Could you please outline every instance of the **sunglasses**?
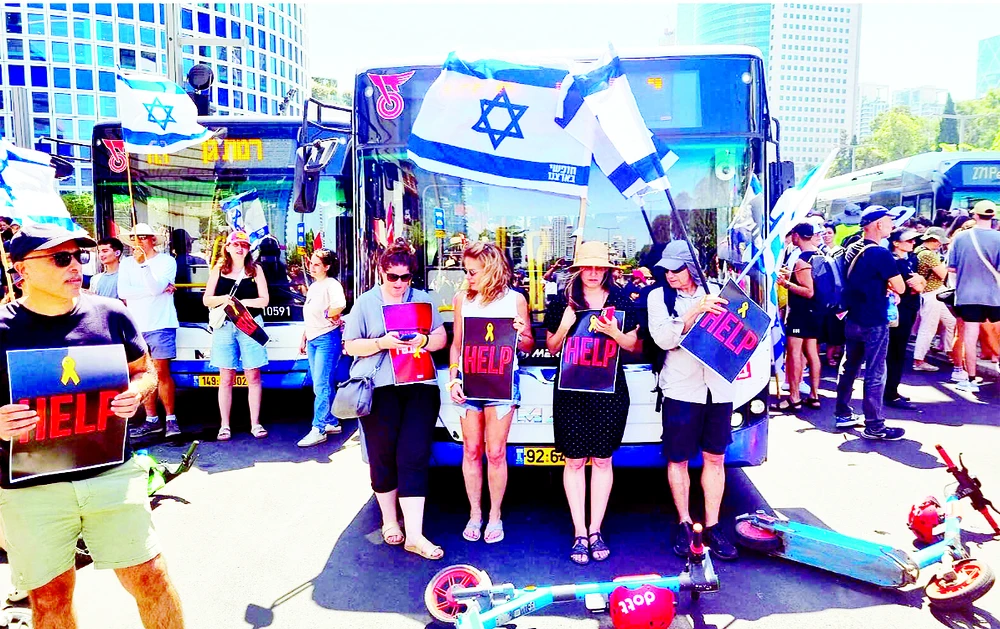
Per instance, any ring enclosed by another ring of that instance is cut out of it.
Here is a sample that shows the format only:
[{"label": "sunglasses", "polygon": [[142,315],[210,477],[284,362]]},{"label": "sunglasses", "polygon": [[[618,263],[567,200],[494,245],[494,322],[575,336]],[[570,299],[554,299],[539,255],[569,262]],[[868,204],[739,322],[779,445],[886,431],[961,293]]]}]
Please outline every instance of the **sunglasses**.
[{"label": "sunglasses", "polygon": [[72,252],[66,251],[59,252],[52,254],[28,257],[24,260],[47,258],[51,258],[56,266],[60,268],[65,268],[69,266],[74,258],[81,264],[86,264],[90,261],[91,253],[85,250],[77,250]]},{"label": "sunglasses", "polygon": [[234,243],[230,243],[230,246],[241,249],[249,249],[250,247],[251,246],[247,243],[243,242],[232,242]]},{"label": "sunglasses", "polygon": [[407,273],[399,275],[391,273],[386,273],[386,277],[388,281],[392,283],[400,281],[409,282],[412,278],[412,273]]},{"label": "sunglasses", "polygon": [[685,265],[675,269],[666,269],[666,272],[672,274],[677,274],[681,272],[686,269],[686,265]]}]

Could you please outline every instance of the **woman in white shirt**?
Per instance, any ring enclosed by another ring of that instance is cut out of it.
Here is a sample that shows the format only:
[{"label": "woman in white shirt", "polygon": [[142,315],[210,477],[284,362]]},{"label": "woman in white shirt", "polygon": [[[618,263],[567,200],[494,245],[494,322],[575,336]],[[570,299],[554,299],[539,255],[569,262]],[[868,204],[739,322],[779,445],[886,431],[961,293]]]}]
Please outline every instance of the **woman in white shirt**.
[{"label": "woman in white shirt", "polygon": [[[452,343],[449,388],[452,401],[465,410],[462,425],[464,451],[463,473],[470,504],[470,518],[463,532],[463,539],[474,542],[482,537],[488,544],[502,541],[504,534],[501,518],[501,504],[507,481],[506,447],[508,434],[520,400],[516,353],[513,362],[514,378],[512,400],[467,400],[462,386],[461,373],[464,322],[467,317],[511,318],[517,334],[517,350],[530,352],[534,344],[530,329],[528,307],[524,296],[511,289],[512,271],[504,253],[492,243],[475,242],[464,251],[463,261],[468,287],[454,298],[454,338]],[[489,517],[483,532],[482,498],[484,442],[486,452],[490,503]]]},{"label": "woman in white shirt", "polygon": [[335,390],[335,379],[336,367],[342,353],[342,322],[340,316],[347,303],[342,285],[335,277],[339,271],[339,263],[334,253],[327,249],[317,249],[308,260],[308,272],[315,281],[309,286],[303,310],[304,330],[299,353],[307,354],[314,394],[314,412],[311,431],[297,443],[299,447],[309,447],[326,441],[328,434],[339,434],[342,429],[338,419],[332,415],[331,409]]}]

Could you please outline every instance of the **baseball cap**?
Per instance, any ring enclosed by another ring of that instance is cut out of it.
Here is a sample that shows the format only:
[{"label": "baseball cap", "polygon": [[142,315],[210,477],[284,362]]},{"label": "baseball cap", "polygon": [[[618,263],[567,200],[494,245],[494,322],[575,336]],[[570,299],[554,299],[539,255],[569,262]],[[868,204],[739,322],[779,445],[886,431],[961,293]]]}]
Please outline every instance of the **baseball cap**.
[{"label": "baseball cap", "polygon": [[801,238],[806,238],[806,239],[814,237],[822,228],[814,222],[808,220],[799,223],[792,227],[791,233],[798,235]]},{"label": "baseball cap", "polygon": [[920,235],[917,231],[907,228],[897,228],[890,234],[889,239],[890,242],[906,241],[914,240]]},{"label": "baseball cap", "polygon": [[664,268],[670,271],[678,271],[685,266],[692,267],[695,263],[686,241],[680,240],[674,240],[667,244],[663,251],[661,259],[656,266]]},{"label": "baseball cap", "polygon": [[17,234],[12,237],[8,246],[10,257],[13,262],[22,261],[32,252],[48,250],[70,241],[74,241],[82,248],[94,248],[98,245],[84,230],[71,231],[60,225],[52,223],[35,223],[29,221]]},{"label": "baseball cap", "polygon": [[921,239],[923,241],[932,240],[936,240],[942,244],[948,244],[951,240],[947,237],[947,233],[942,227],[929,227],[924,232]]},{"label": "baseball cap", "polygon": [[870,205],[861,214],[860,220],[859,224],[863,227],[876,221],[886,216],[892,216],[890,210],[880,205]]},{"label": "baseball cap", "polygon": [[237,230],[232,232],[227,239],[227,244],[232,244],[237,242],[244,243],[249,245],[250,241],[248,236],[246,232]]},{"label": "baseball cap", "polygon": [[991,218],[995,217],[997,208],[995,203],[987,200],[981,200],[974,205],[971,211],[972,214],[977,216]]},{"label": "baseball cap", "polygon": [[654,586],[649,584],[645,584],[635,590],[622,585],[612,591],[610,598],[610,615],[614,629],[668,629],[675,615],[674,608],[675,597],[671,590]]}]

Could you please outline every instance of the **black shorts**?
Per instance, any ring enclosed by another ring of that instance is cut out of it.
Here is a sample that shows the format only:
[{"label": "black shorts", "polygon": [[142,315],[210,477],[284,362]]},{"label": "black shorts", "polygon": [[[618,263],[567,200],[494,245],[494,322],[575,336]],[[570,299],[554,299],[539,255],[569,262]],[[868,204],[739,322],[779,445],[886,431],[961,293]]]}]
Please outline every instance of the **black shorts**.
[{"label": "black shorts", "polygon": [[664,456],[671,462],[682,462],[691,460],[701,452],[718,455],[725,454],[727,447],[732,441],[731,421],[733,412],[733,403],[713,403],[709,392],[706,403],[694,403],[665,398],[663,404],[662,413],[663,433],[662,438]]},{"label": "black shorts", "polygon": [[955,315],[964,321],[971,322],[996,322],[1000,321],[1000,307],[974,304],[968,304],[964,305],[955,305]]},{"label": "black shorts", "polygon": [[787,336],[808,339],[819,339],[822,335],[822,319],[810,311],[798,312],[794,310],[789,310],[785,323],[785,331]]}]

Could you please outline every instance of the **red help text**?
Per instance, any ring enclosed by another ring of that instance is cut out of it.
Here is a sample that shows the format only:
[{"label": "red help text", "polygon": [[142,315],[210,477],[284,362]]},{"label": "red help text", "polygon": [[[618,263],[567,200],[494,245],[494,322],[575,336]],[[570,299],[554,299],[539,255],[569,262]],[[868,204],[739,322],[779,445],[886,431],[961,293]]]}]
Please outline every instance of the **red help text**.
[{"label": "red help text", "polygon": [[[114,417],[111,407],[111,403],[118,393],[117,391],[93,391],[88,393],[64,394],[35,398],[33,406],[38,415],[38,422],[30,433],[21,436],[19,441],[24,444],[31,440],[40,441],[106,431],[108,419]],[[88,395],[92,400],[96,398],[98,411],[96,422],[87,416]],[[18,403],[32,406],[31,400],[21,399]]]},{"label": "red help text", "polygon": [[596,338],[571,336],[567,337],[563,351],[563,361],[568,364],[578,366],[606,368],[616,358],[618,351],[618,343],[608,338],[600,337]]},{"label": "red help text", "polygon": [[742,320],[731,312],[726,311],[719,315],[708,313],[704,314],[697,325],[704,328],[727,348],[737,355],[745,351],[752,351],[757,347],[759,339],[756,333],[744,326]]},{"label": "red help text", "polygon": [[494,346],[486,346],[468,345],[463,348],[463,373],[471,374],[504,375],[512,364],[514,356],[512,348],[507,346],[498,347]]}]

